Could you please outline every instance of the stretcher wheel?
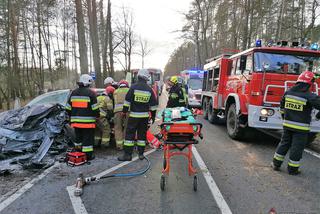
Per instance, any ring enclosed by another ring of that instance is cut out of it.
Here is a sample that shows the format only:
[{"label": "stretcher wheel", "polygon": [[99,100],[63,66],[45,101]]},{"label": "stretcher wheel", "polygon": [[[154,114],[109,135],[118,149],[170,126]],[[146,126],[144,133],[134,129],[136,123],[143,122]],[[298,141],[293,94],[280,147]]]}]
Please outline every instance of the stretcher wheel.
[{"label": "stretcher wheel", "polygon": [[197,176],[194,176],[193,183],[193,190],[196,191],[197,191],[197,185],[198,181],[197,180]]},{"label": "stretcher wheel", "polygon": [[160,187],[163,192],[165,188],[165,177],[163,174],[161,177],[160,183]]}]

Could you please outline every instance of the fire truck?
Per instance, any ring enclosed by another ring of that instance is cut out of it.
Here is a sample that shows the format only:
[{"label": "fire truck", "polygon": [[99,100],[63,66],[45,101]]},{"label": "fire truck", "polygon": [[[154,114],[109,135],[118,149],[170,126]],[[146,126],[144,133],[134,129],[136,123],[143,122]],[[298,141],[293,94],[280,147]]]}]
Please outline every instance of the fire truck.
[{"label": "fire truck", "polygon": [[[243,139],[249,127],[253,128],[278,130],[282,130],[282,119],[279,110],[280,102],[284,92],[294,85],[298,77],[303,71],[309,70],[319,74],[320,68],[320,51],[315,48],[309,49],[298,47],[297,43],[289,47],[286,42],[282,42],[280,45],[267,47],[256,47],[234,54],[223,54],[214,58],[203,67],[205,71],[201,101],[204,114],[204,118],[209,120],[213,124],[224,122],[226,123],[228,135],[233,139]],[[316,132],[320,132],[320,122],[315,119],[316,109],[312,114],[311,131],[310,135],[314,137]],[[318,94],[320,81],[317,79],[312,88],[313,92]]]},{"label": "fire truck", "polygon": [[[156,96],[158,100],[158,98],[161,94],[163,87],[163,75],[161,70],[159,69],[149,68],[147,69],[150,75],[150,79],[149,79],[148,83],[155,93]],[[132,69],[130,73],[129,71],[126,76],[126,80],[128,81],[130,85],[136,82],[137,81],[137,77],[138,71],[141,69]]]}]

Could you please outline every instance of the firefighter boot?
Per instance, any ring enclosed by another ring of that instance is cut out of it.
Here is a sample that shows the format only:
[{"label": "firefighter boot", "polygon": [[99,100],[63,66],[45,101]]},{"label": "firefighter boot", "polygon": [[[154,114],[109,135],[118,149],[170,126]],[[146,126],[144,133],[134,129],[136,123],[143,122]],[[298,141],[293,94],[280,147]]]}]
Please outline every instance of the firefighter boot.
[{"label": "firefighter boot", "polygon": [[281,159],[281,161],[275,158],[273,158],[273,161],[271,163],[271,167],[272,167],[274,171],[280,171],[280,167],[281,167],[283,161]]},{"label": "firefighter boot", "polygon": [[295,167],[287,165],[289,166],[287,167],[289,175],[297,175],[301,173],[301,170],[300,172],[299,167]]},{"label": "firefighter boot", "polygon": [[138,146],[138,151],[139,159],[142,160],[145,158],[144,153],[144,151],[145,147],[143,146]]},{"label": "firefighter boot", "polygon": [[124,151],[123,155],[118,157],[118,160],[121,161],[131,161],[132,159],[132,157],[133,147],[124,146]]}]

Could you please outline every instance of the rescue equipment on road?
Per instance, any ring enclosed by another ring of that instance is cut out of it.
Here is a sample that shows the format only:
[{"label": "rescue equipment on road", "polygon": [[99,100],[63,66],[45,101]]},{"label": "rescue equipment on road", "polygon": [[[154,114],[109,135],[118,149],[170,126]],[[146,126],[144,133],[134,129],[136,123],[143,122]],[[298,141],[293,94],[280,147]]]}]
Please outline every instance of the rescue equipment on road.
[{"label": "rescue equipment on road", "polygon": [[66,163],[71,166],[78,166],[83,164],[87,162],[87,157],[85,153],[81,152],[68,152],[66,155]]},{"label": "rescue equipment on road", "polygon": [[[197,192],[197,172],[192,163],[192,150],[193,144],[197,144],[200,142],[195,138],[199,137],[201,140],[203,137],[201,132],[202,124],[197,122],[195,118],[190,110],[183,107],[178,107],[176,108],[168,108],[163,111],[163,121],[161,125],[160,124],[163,143],[163,148],[164,154],[162,176],[161,175],[160,186],[161,190],[165,190],[166,180],[169,175],[170,167],[170,161],[171,157],[176,156],[185,156],[188,160],[188,172],[189,176],[193,176],[193,190]],[[189,150],[187,152],[183,152],[184,148]],[[172,151],[177,150],[179,151]]]},{"label": "rescue equipment on road", "polygon": [[148,129],[146,136],[148,142],[152,147],[156,149],[160,148],[162,143],[159,141],[157,137],[155,137]]},{"label": "rescue equipment on road", "polygon": [[93,177],[83,177],[85,176],[81,173],[80,172],[79,176],[76,181],[74,195],[76,196],[80,196],[83,194],[83,190],[84,186],[89,184],[93,182],[97,182],[103,179],[111,178],[116,177],[132,177],[139,176],[144,174],[150,169],[150,165],[151,165],[150,161],[145,155],[146,165],[143,169],[135,172],[125,173],[116,174],[106,175],[99,177],[91,176]]}]

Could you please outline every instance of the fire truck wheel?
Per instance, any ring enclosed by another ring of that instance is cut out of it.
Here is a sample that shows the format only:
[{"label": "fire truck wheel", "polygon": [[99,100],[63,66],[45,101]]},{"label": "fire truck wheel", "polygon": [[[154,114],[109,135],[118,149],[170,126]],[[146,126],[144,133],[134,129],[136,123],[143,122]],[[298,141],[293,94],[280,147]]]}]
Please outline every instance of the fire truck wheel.
[{"label": "fire truck wheel", "polygon": [[227,122],[226,120],[227,126],[227,131],[229,136],[233,139],[239,139],[243,138],[244,134],[244,128],[241,128],[238,116],[236,112],[236,106],[234,103],[229,106],[227,114]]},{"label": "fire truck wheel", "polygon": [[203,115],[204,119],[208,119],[208,100],[206,97],[203,102],[202,108],[203,110]]},{"label": "fire truck wheel", "polygon": [[211,124],[215,124],[219,123],[219,118],[216,113],[214,109],[213,108],[213,103],[212,99],[210,99],[208,107],[208,118],[209,122],[213,123]]}]

